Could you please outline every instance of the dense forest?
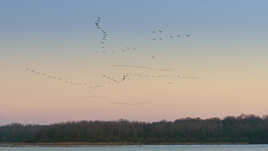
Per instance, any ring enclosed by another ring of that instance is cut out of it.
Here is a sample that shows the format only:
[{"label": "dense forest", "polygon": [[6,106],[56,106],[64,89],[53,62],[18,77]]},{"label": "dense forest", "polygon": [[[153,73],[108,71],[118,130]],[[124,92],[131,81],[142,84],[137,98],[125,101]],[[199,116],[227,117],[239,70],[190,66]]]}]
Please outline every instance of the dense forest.
[{"label": "dense forest", "polygon": [[172,121],[163,121],[148,123],[150,122],[139,122],[123,120],[113,121],[90,121],[70,122],[47,125],[33,125],[13,124],[2,126],[0,128],[0,142],[27,142],[32,143],[45,142],[49,142],[53,143],[58,142],[86,142],[95,143],[99,142],[129,143],[145,144],[168,143],[237,143],[249,143],[253,144],[264,143],[268,143],[268,116],[262,117],[251,115],[241,115],[237,117],[229,116],[222,119],[216,118],[205,119],[195,118],[185,118]]}]

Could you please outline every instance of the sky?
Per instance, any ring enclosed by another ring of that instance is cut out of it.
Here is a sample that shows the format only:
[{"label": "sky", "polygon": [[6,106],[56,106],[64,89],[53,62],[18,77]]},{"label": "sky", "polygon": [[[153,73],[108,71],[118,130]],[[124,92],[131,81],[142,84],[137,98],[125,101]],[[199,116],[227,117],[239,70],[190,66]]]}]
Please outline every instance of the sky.
[{"label": "sky", "polygon": [[[37,0],[1,0],[0,9],[0,124],[5,124],[17,122],[22,123],[43,124],[67,121],[92,120],[114,120],[123,119],[143,121],[173,120],[185,117],[198,117],[205,118],[244,114],[266,115],[268,106],[268,72],[267,68],[268,64],[268,28],[267,11],[268,1],[264,0],[253,1],[249,0],[145,0],[115,0],[111,1],[103,0],[60,0],[56,1],[52,0],[41,1]],[[95,25],[97,21],[101,28]]]}]

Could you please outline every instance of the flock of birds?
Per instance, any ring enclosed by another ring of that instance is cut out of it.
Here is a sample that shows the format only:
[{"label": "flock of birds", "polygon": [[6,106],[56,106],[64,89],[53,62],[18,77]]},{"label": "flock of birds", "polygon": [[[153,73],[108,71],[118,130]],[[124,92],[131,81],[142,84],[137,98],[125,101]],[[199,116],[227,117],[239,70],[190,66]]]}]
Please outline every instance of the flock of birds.
[{"label": "flock of birds", "polygon": [[[100,44],[101,49],[96,51],[96,53],[105,54],[112,54],[110,55],[119,54],[125,54],[134,55],[137,49],[136,47],[124,47],[113,49],[115,48],[107,47],[106,42],[107,40],[111,39],[111,34],[107,32],[104,28],[104,24],[101,17],[97,17],[95,21],[94,22],[96,29],[101,33]],[[193,35],[189,34],[168,34],[162,29],[154,29],[156,30],[152,30],[153,37],[152,40],[155,41],[159,40],[161,41],[167,39],[174,39],[185,38],[189,38]],[[151,59],[156,59],[156,57],[155,55],[151,55]]]},{"label": "flock of birds", "polygon": [[[95,84],[88,82],[81,82],[69,80],[66,78],[61,77],[57,76],[27,67],[25,70],[36,75],[41,76],[45,78],[63,82],[63,83],[74,86],[80,86],[84,88],[95,89],[104,87],[111,84],[119,84],[126,81],[131,79],[132,78],[151,78],[155,79],[159,78],[188,79],[199,79],[199,77],[191,76],[187,76],[180,74],[170,73],[168,72],[173,70],[171,69],[160,69],[146,66],[128,65],[114,65],[110,66],[113,68],[130,69],[140,69],[150,71],[155,71],[159,72],[159,71],[167,73],[168,74],[156,74],[137,72],[126,72],[126,70],[120,75],[122,76],[117,78],[110,76],[112,75],[105,74],[99,75],[104,79],[109,81],[112,83],[106,84],[108,83],[102,84]],[[138,49],[135,47],[124,47],[116,50],[114,49],[110,49],[106,47],[106,41],[110,39],[112,37],[111,36],[103,27],[102,17],[97,17],[94,23],[95,25],[97,30],[101,33],[101,37],[100,42],[101,50],[96,51],[96,53],[100,53],[105,54],[109,52],[112,54],[116,54],[121,53],[123,54],[128,53],[133,53]],[[163,40],[167,38],[167,37],[170,39],[186,37],[187,38],[191,37],[191,34],[183,34],[185,35],[179,34],[164,34],[164,31],[161,29],[156,29],[158,30],[153,30],[152,33],[155,37],[151,39],[154,40]],[[111,104],[130,105],[140,105],[148,103],[149,102],[132,102],[130,103],[126,101],[122,102],[110,102]],[[154,54],[150,57],[155,60],[155,58]],[[175,82],[167,82],[167,84],[172,84]],[[90,97],[98,97],[94,95]]]}]

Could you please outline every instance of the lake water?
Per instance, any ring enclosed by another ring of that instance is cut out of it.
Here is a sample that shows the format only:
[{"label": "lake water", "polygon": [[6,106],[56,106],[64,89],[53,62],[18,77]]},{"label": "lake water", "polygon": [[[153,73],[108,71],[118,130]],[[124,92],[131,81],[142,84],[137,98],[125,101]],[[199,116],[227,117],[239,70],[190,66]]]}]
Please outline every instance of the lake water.
[{"label": "lake water", "polygon": [[268,151],[268,145],[138,145],[140,146],[132,145],[127,145],[123,146],[83,146],[77,147],[79,146],[71,147],[0,147],[0,151]]}]

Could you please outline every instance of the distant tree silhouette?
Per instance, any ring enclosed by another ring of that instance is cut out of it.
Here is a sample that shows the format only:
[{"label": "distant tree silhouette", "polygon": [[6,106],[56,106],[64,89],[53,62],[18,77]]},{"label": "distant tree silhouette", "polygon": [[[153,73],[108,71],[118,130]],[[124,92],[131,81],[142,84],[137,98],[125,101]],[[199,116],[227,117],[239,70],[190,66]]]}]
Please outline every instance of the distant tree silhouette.
[{"label": "distant tree silhouette", "polygon": [[2,126],[0,128],[0,142],[89,142],[93,143],[97,142],[134,143],[146,144],[163,143],[239,143],[250,143],[254,144],[263,143],[268,143],[268,116],[260,117],[253,115],[245,115],[243,114],[237,117],[229,116],[223,119],[215,118],[206,119],[194,118],[188,118],[178,119],[174,121],[162,121],[150,123],[124,120],[123,119],[116,121],[90,121],[70,122],[47,125],[31,125],[13,124]]}]

